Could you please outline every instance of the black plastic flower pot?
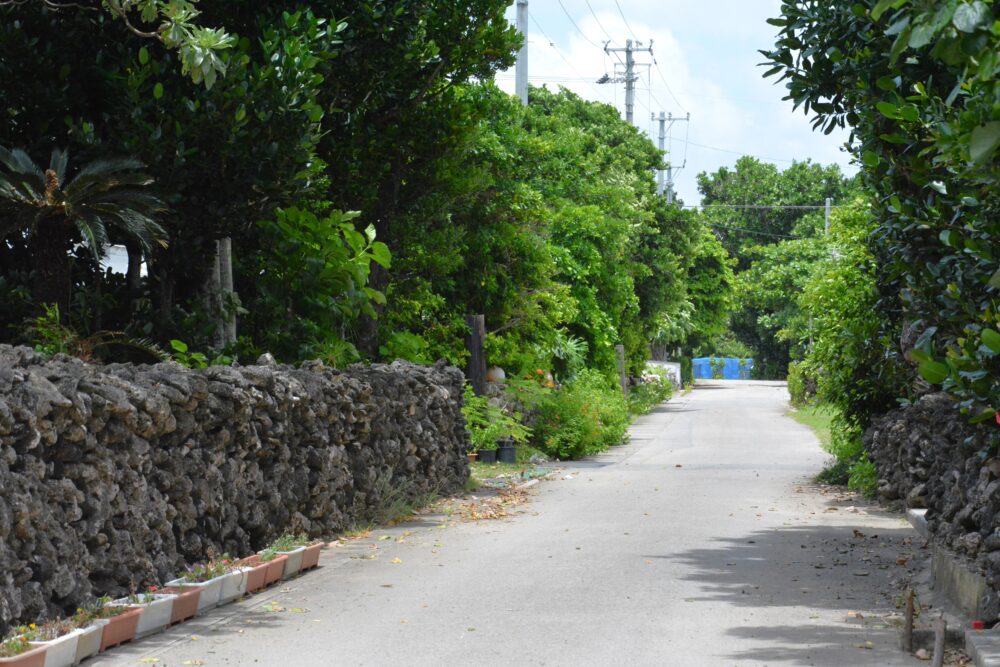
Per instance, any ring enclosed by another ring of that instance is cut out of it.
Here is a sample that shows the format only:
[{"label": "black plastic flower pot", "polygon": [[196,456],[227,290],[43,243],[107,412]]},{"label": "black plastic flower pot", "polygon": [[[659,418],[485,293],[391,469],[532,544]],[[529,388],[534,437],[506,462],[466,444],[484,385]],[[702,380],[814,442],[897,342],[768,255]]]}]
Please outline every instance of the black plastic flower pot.
[{"label": "black plastic flower pot", "polygon": [[496,463],[497,459],[497,450],[490,449],[492,450],[478,450],[478,461],[484,463]]},{"label": "black plastic flower pot", "polygon": [[496,453],[496,457],[499,462],[512,464],[516,463],[516,450],[514,445],[500,445]]}]

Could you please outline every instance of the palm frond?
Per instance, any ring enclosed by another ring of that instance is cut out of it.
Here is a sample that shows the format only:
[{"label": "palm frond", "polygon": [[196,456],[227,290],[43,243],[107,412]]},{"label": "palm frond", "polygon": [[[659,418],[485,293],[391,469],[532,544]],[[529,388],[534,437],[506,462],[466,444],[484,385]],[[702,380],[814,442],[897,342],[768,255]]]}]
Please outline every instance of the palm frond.
[{"label": "palm frond", "polygon": [[127,206],[134,209],[152,212],[161,212],[167,210],[167,206],[159,197],[152,193],[134,189],[124,188],[104,193],[94,198],[93,203],[110,203]]},{"label": "palm frond", "polygon": [[60,183],[65,183],[65,174],[69,156],[68,151],[57,148],[54,147],[50,158],[49,169],[53,170],[56,174]]},{"label": "palm frond", "polygon": [[104,249],[108,242],[106,227],[103,219],[98,215],[94,215],[87,213],[82,213],[75,217],[74,221],[77,228],[80,232],[88,246],[95,260],[99,262]]},{"label": "palm frond", "polygon": [[101,176],[115,173],[123,171],[132,171],[140,169],[146,166],[140,161],[133,158],[112,158],[108,159],[101,159],[93,161],[84,166],[73,180],[74,182],[82,177],[93,176]]},{"label": "palm frond", "polygon": [[7,200],[9,203],[23,205],[33,205],[40,199],[39,195],[30,187],[30,183],[22,181],[18,182],[8,180],[0,175],[0,199]]},{"label": "palm frond", "polygon": [[33,175],[44,181],[44,176],[43,172],[31,159],[26,152],[20,149],[9,150],[0,146],[0,163],[4,164],[8,171],[19,174]]},{"label": "palm frond", "polygon": [[68,197],[74,200],[79,200],[116,189],[142,186],[146,186],[152,183],[153,179],[149,176],[140,172],[133,172],[124,174],[93,174],[78,176],[65,186],[64,191]]}]

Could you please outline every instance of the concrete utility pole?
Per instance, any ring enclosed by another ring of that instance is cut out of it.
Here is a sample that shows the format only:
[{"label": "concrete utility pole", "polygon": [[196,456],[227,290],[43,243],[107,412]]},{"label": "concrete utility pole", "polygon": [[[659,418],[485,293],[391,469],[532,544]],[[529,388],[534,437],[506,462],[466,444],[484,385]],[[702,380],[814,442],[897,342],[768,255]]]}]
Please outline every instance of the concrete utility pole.
[{"label": "concrete utility pole", "polygon": [[517,0],[517,13],[516,18],[517,30],[521,34],[523,42],[517,56],[515,76],[515,85],[516,93],[524,106],[528,106],[528,46],[527,42],[528,26],[528,0]]},{"label": "concrete utility pole", "polygon": [[[661,111],[658,116],[655,114],[651,114],[651,119],[659,122],[658,146],[661,154],[664,154],[666,133],[668,129],[672,126],[674,122],[688,122],[690,118],[690,112],[683,118],[674,118],[671,113],[666,114]],[[657,181],[657,194],[661,195],[665,195],[668,204],[673,203],[674,199],[674,195],[673,166],[672,162],[668,162],[666,172],[666,183],[664,183],[664,170],[658,170]]]},{"label": "concrete utility pole", "polygon": [[625,83],[626,101],[626,119],[629,123],[633,123],[634,108],[635,82],[639,79],[635,71],[635,64],[634,53],[639,52],[648,52],[652,57],[652,40],[648,47],[642,47],[643,42],[628,39],[624,48],[610,48],[606,41],[604,51],[608,53],[625,52],[625,63],[620,63],[625,68],[620,72],[616,71],[615,76],[611,77],[607,74],[598,79],[596,83]]},{"label": "concrete utility pole", "polygon": [[830,226],[830,217],[831,213],[832,199],[828,197],[825,200],[825,204],[824,208],[825,212],[825,234],[829,236]]}]

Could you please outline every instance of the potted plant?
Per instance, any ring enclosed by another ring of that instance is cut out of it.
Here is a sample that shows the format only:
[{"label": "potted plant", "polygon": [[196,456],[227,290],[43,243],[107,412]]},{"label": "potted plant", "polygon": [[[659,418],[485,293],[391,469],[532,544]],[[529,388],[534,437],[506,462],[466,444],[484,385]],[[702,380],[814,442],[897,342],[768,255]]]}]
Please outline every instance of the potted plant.
[{"label": "potted plant", "polygon": [[78,608],[72,619],[73,623],[80,629],[77,645],[77,651],[74,664],[78,664],[84,660],[98,654],[101,648],[103,629],[108,622],[107,618],[101,616],[101,606],[96,604]]},{"label": "potted plant", "polygon": [[303,556],[305,551],[305,547],[303,543],[305,540],[304,536],[298,536],[286,534],[281,536],[271,543],[268,548],[272,550],[279,556],[283,555],[287,557],[284,567],[282,578],[287,579],[301,572]]},{"label": "potted plant", "polygon": [[46,646],[33,647],[29,640],[34,636],[36,628],[33,624],[16,628],[13,633],[0,643],[0,665],[7,667],[45,667]]},{"label": "potted plant", "polygon": [[98,600],[95,612],[99,618],[107,619],[102,628],[100,651],[103,652],[110,648],[132,641],[135,637],[139,619],[142,613],[142,608],[126,606],[112,603],[111,599],[105,596]]},{"label": "potted plant", "polygon": [[267,564],[265,584],[268,586],[282,579],[284,572],[285,564],[288,558],[287,554],[279,554],[273,549],[269,547],[258,553],[259,560]]},{"label": "potted plant", "polygon": [[175,595],[160,592],[157,586],[149,586],[144,593],[138,594],[133,590],[129,596],[113,600],[111,604],[138,608],[142,611],[136,628],[135,637],[142,638],[163,630],[171,623],[172,611]]},{"label": "potted plant", "polygon": [[324,545],[324,541],[307,541],[303,555],[301,570],[303,572],[317,567],[319,563],[320,553]]},{"label": "potted plant", "polygon": [[218,558],[211,558],[207,562],[189,566],[183,576],[166,584],[172,587],[188,587],[197,586],[202,589],[199,602],[199,612],[230,602],[243,596],[247,592],[248,572],[249,568],[236,566],[230,556],[224,554]]},{"label": "potted plant", "polygon": [[169,624],[171,626],[191,619],[198,615],[199,604],[202,588],[195,586],[183,587],[166,586],[159,590],[165,594],[173,594],[175,597],[173,602]]},{"label": "potted plant", "polygon": [[246,569],[246,593],[254,593],[263,589],[268,585],[267,576],[267,571],[270,566],[268,562],[263,561],[258,553],[242,558],[236,561],[235,566]]},{"label": "potted plant", "polygon": [[29,640],[30,644],[37,647],[45,647],[44,667],[70,667],[76,663],[76,658],[79,638],[82,632],[72,620],[60,619],[47,622],[35,629],[32,636]]}]

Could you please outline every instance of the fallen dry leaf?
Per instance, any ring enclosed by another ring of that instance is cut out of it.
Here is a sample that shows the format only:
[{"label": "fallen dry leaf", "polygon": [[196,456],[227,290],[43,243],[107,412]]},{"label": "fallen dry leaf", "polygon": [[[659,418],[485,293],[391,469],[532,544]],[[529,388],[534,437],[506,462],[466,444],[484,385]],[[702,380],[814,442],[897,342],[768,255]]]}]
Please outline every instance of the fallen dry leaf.
[{"label": "fallen dry leaf", "polygon": [[401,559],[397,557],[398,558],[393,558],[391,561],[391,563],[396,564],[401,564],[402,562],[402,560]]}]

